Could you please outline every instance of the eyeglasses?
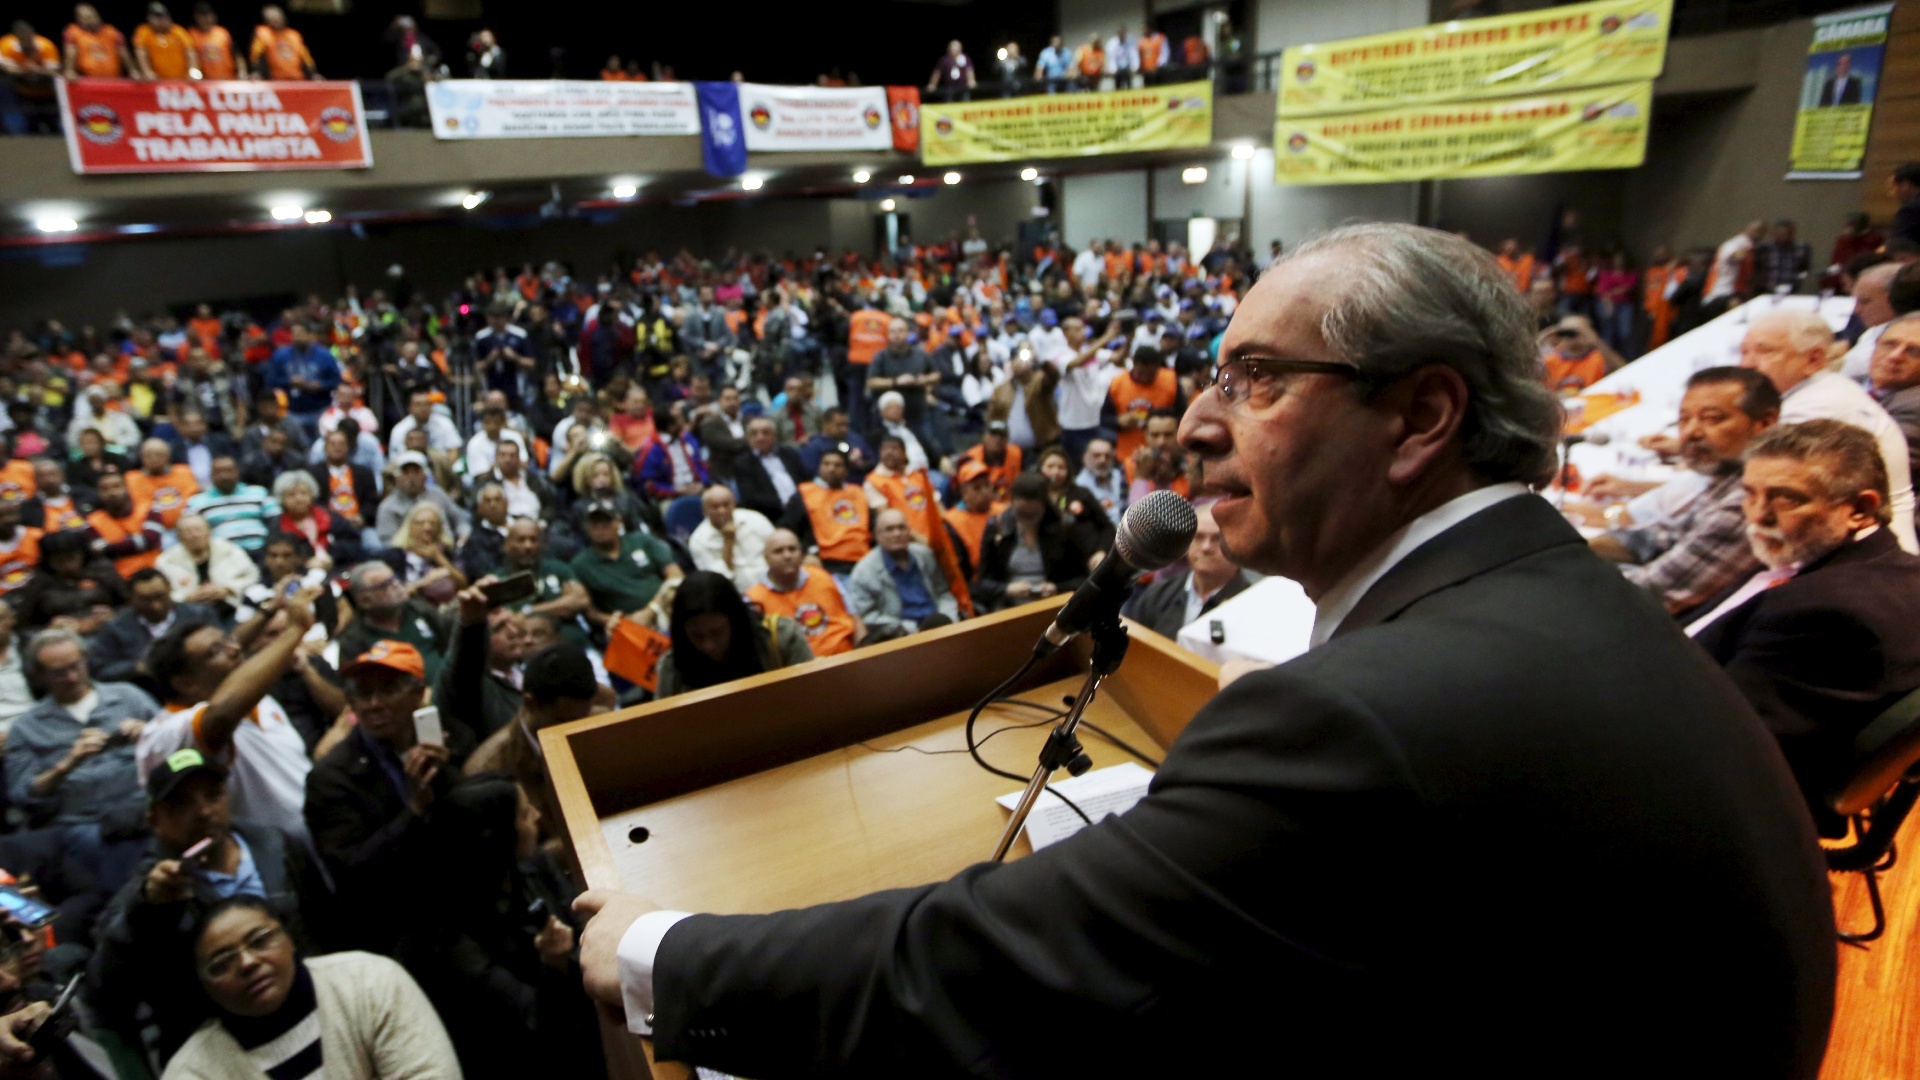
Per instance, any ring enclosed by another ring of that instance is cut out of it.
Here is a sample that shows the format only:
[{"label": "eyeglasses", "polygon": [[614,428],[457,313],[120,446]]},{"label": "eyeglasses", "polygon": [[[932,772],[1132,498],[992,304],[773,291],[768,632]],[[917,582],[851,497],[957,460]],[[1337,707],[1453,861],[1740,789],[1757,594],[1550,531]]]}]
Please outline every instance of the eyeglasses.
[{"label": "eyeglasses", "polygon": [[238,946],[218,951],[207,958],[201,969],[203,975],[210,979],[224,978],[234,972],[240,964],[243,954],[252,956],[257,959],[262,958],[266,951],[278,945],[285,932],[280,926],[264,926],[250,933]]},{"label": "eyeglasses", "polygon": [[1227,403],[1234,404],[1247,400],[1259,389],[1270,386],[1272,376],[1284,374],[1302,374],[1321,373],[1338,375],[1369,383],[1376,381],[1374,376],[1351,363],[1343,361],[1327,361],[1239,356],[1217,364],[1212,370],[1208,387],[1217,391]]}]

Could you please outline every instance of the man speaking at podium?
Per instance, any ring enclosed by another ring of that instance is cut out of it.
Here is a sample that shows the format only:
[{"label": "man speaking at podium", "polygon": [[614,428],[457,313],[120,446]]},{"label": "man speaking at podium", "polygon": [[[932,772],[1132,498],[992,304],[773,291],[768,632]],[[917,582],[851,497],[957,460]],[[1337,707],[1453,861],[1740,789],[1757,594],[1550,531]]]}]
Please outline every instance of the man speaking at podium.
[{"label": "man speaking at podium", "polygon": [[1835,946],[1826,873],[1805,808],[1774,743],[1733,687],[1652,600],[1601,561],[1530,485],[1553,474],[1561,413],[1538,379],[1530,311],[1488,254],[1451,235],[1397,224],[1345,227],[1301,246],[1264,275],[1232,318],[1214,383],[1186,412],[1180,442],[1202,459],[1225,549],[1241,566],[1298,580],[1318,606],[1313,649],[1290,663],[1235,680],[1191,721],[1138,806],[1012,864],[975,866],[944,883],[765,916],[680,915],[620,893],[586,893],[583,963],[590,992],[654,1034],[656,1055],[752,1076],[1145,1077],[1249,1066],[1277,1076],[1815,1076],[1833,1006]]}]

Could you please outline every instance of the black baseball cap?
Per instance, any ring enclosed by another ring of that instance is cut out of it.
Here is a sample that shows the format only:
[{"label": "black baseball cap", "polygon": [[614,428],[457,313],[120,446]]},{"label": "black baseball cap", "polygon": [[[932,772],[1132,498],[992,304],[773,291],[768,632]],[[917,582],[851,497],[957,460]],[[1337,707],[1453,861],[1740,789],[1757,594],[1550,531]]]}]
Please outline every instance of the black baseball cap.
[{"label": "black baseball cap", "polygon": [[146,788],[150,803],[157,803],[165,800],[187,779],[197,775],[208,775],[223,782],[227,775],[225,767],[205,757],[197,748],[183,748],[168,755],[148,773]]},{"label": "black baseball cap", "polygon": [[525,661],[522,682],[523,691],[540,704],[550,704],[561,699],[589,701],[598,693],[598,684],[591,661],[580,646],[566,642],[558,642],[535,653]]},{"label": "black baseball cap", "polygon": [[585,511],[585,518],[603,517],[610,519],[619,519],[621,516],[616,502],[610,499],[599,499],[588,502]]}]

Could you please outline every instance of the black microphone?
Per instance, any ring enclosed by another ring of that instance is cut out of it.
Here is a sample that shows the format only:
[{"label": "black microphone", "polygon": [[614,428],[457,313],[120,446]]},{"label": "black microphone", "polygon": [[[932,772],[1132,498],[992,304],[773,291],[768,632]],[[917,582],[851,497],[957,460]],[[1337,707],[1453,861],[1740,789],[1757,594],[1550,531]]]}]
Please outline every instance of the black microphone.
[{"label": "black microphone", "polygon": [[1112,548],[1064,607],[1036,646],[1036,653],[1048,655],[1100,620],[1117,616],[1118,610],[1130,595],[1134,582],[1143,574],[1171,565],[1185,554],[1197,530],[1197,515],[1191,504],[1171,490],[1154,491],[1129,506],[1118,525]]}]

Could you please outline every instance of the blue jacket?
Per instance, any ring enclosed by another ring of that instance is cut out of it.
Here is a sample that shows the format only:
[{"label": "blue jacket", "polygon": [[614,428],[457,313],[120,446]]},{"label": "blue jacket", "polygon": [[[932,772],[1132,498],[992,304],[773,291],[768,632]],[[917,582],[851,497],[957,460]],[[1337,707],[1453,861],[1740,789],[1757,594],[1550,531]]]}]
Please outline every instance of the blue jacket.
[{"label": "blue jacket", "polygon": [[[267,387],[286,391],[288,395],[288,413],[293,414],[308,414],[323,412],[330,403],[333,389],[342,381],[340,368],[331,351],[315,342],[303,353],[290,344],[277,349],[268,362],[265,378]],[[318,391],[293,390],[292,380],[297,377],[319,383]]]},{"label": "blue jacket", "polygon": [[[657,437],[638,461],[636,472],[644,494],[654,499],[670,499],[678,494],[674,488],[672,463],[664,444]],[[699,441],[688,432],[677,437],[686,449],[695,479],[704,487],[708,482],[708,473]]]}]

